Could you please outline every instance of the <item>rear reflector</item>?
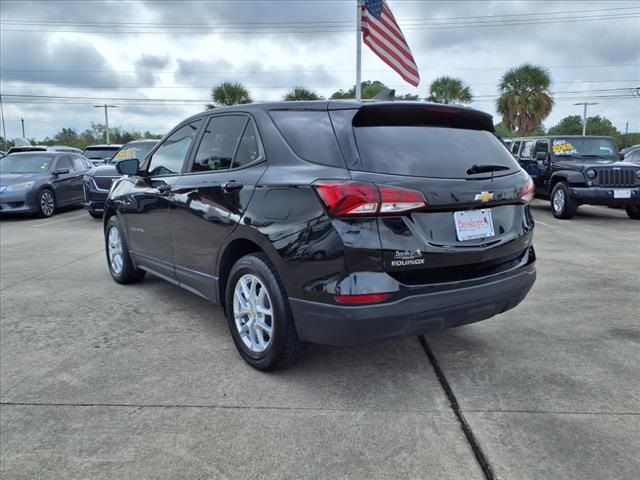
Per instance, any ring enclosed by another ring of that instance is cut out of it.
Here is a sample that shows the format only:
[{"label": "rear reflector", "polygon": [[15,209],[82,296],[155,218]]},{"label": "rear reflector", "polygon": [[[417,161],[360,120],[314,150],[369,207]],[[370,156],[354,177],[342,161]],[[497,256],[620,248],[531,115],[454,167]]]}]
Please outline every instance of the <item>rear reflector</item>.
[{"label": "rear reflector", "polygon": [[519,195],[521,201],[525,203],[530,203],[533,199],[535,192],[535,186],[533,181],[530,176],[525,184],[521,187]]},{"label": "rear reflector", "polygon": [[393,215],[427,207],[427,201],[421,192],[399,187],[383,186],[370,183],[346,181],[342,180],[321,180],[313,184],[330,214],[337,217],[357,215],[362,216]]},{"label": "rear reflector", "polygon": [[349,295],[339,295],[335,297],[336,302],[344,304],[356,304],[373,303],[377,303],[387,299],[392,295],[389,293],[377,293],[375,294]]}]

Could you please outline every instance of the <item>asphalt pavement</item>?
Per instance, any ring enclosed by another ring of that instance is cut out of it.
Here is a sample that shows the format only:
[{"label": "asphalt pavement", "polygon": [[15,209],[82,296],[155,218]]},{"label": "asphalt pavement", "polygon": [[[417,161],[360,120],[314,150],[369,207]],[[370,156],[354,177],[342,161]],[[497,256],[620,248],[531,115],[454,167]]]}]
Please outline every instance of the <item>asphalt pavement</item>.
[{"label": "asphalt pavement", "polygon": [[183,290],[149,276],[140,284],[122,287],[111,280],[106,265],[101,225],[82,210],[67,211],[50,219],[0,218],[0,477],[4,479],[246,479],[250,478],[449,479],[637,479],[640,465],[640,222],[628,219],[623,210],[583,206],[571,221],[554,220],[545,202],[534,201],[539,279],[523,305],[494,319],[432,335],[357,347],[310,346],[300,362],[287,370],[265,374],[248,367],[236,353],[221,309]]}]

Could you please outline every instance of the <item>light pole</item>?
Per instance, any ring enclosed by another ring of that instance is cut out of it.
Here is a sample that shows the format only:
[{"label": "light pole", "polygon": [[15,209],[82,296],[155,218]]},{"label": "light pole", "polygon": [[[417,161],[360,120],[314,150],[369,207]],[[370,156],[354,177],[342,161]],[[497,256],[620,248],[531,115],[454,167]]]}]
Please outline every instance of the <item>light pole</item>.
[{"label": "light pole", "polygon": [[22,138],[26,138],[25,135],[24,119],[22,118],[21,117],[22,134]]},{"label": "light pole", "polygon": [[105,136],[106,144],[109,144],[109,129],[108,112],[108,108],[117,108],[117,106],[104,104],[105,105],[94,105],[94,108],[104,108],[105,118]]},{"label": "light pole", "polygon": [[573,104],[576,105],[582,105],[584,106],[583,113],[583,125],[582,136],[586,136],[586,132],[587,114],[587,106],[590,105],[596,105],[599,103],[595,102],[581,102]]}]

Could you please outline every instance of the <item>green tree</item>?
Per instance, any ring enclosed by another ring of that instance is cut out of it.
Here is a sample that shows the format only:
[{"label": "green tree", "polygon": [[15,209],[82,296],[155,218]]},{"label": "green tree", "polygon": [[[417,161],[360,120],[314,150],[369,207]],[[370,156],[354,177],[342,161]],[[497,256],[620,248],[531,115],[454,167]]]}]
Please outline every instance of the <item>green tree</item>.
[{"label": "green tree", "polygon": [[510,138],[515,137],[515,133],[510,130],[506,128],[502,122],[499,122],[499,123],[495,125],[496,132],[500,137],[505,138]]},{"label": "green tree", "polygon": [[[388,87],[383,83],[377,80],[373,81],[368,80],[361,82],[361,94],[363,99],[370,99],[374,97],[383,90]],[[355,99],[355,86],[350,89],[346,91],[342,90],[335,92],[331,95],[330,99]]]},{"label": "green tree", "polygon": [[499,86],[500,95],[496,103],[497,110],[502,116],[502,122],[507,129],[518,132],[518,134],[525,135],[536,130],[550,113],[554,104],[549,88],[551,84],[551,77],[545,68],[529,64],[525,64],[506,71],[502,77]]},{"label": "green tree", "polygon": [[207,107],[209,109],[217,107],[228,106],[250,103],[253,101],[247,89],[240,82],[234,82],[224,81],[212,89],[212,96],[213,104],[208,104]]},{"label": "green tree", "polygon": [[315,92],[306,88],[298,86],[299,87],[293,87],[288,93],[284,95],[283,100],[288,101],[316,100],[319,100],[323,98]]},{"label": "green tree", "polygon": [[72,128],[63,128],[54,136],[53,141],[54,143],[69,146],[78,147],[80,144],[80,137],[77,131]]},{"label": "green tree", "polygon": [[[617,137],[621,134],[615,127],[607,117],[594,116],[587,118],[586,135],[599,135]],[[556,135],[580,135],[582,132],[582,118],[577,115],[573,115],[564,118],[559,121],[557,125],[549,129],[549,134]]]},{"label": "green tree", "polygon": [[462,104],[472,103],[473,99],[470,88],[460,79],[446,76],[443,76],[436,79],[430,84],[429,91],[430,94],[427,100],[433,102],[447,104],[453,103]]}]

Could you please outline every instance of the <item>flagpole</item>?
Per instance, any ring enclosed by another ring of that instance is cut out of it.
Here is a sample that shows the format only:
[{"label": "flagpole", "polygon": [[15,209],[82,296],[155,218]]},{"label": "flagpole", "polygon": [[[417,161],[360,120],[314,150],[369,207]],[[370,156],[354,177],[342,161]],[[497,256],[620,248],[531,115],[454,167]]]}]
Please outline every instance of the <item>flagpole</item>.
[{"label": "flagpole", "polygon": [[361,41],[362,19],[362,10],[363,0],[357,0],[357,23],[356,34],[357,38],[356,49],[356,77],[355,94],[356,100],[361,100]]}]

